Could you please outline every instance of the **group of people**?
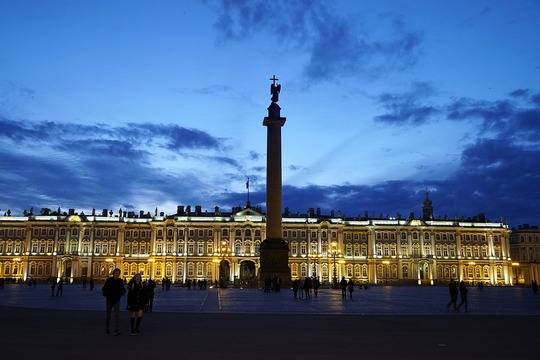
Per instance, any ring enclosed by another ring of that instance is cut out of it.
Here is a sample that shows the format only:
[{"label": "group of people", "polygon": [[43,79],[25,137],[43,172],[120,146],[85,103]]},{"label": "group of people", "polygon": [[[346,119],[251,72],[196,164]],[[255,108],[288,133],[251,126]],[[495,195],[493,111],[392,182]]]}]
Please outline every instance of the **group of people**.
[{"label": "group of people", "polygon": [[[95,286],[95,282],[93,278],[92,277],[88,280],[90,292],[91,290],[92,292]],[[86,289],[87,284],[87,280],[86,277],[83,277],[81,280],[82,285],[83,289]]]},{"label": "group of people", "polygon": [[275,276],[271,278],[269,277],[265,278],[264,283],[264,291],[265,293],[274,292],[279,292],[281,288],[281,278],[276,276]]},{"label": "group of people", "polygon": [[354,287],[354,283],[352,279],[348,279],[350,280],[348,282],[343,276],[340,282],[341,283],[339,283],[342,295],[342,299],[346,301],[347,295],[347,290],[349,293],[350,300],[354,299],[353,298]]},{"label": "group of people", "polygon": [[295,299],[311,299],[313,293],[316,298],[321,284],[317,277],[306,277],[302,280],[296,279],[292,281],[292,286],[293,294]]},{"label": "group of people", "polygon": [[55,279],[51,279],[51,296],[54,297],[55,295],[55,289],[56,291],[56,297],[63,296],[63,294],[64,280],[61,278],[59,278],[56,282]]},{"label": "group of people", "polygon": [[[130,280],[127,284],[127,309],[129,313],[130,321],[130,331],[131,335],[136,335],[140,333],[140,328],[144,311],[152,311],[156,284],[153,279],[143,282],[141,275],[137,273]],[[114,335],[120,335],[119,313],[120,309],[120,298],[125,295],[126,289],[124,282],[120,277],[120,269],[113,269],[112,276],[107,279],[102,289],[103,296],[106,298],[106,333],[110,334],[111,317],[114,317]]]},{"label": "group of people", "polygon": [[[464,281],[456,282],[452,278],[448,286],[449,286],[450,301],[447,305],[447,308],[450,308],[452,306],[455,311],[459,311],[459,310],[463,304],[465,307],[465,312],[468,312],[468,305],[467,296],[468,290],[466,285]],[[459,304],[457,304],[458,294],[460,295],[461,300]]]},{"label": "group of people", "polygon": [[162,291],[169,291],[172,285],[172,280],[166,277],[164,278],[163,278],[161,283]]},{"label": "group of people", "polygon": [[193,290],[194,289],[198,288],[199,290],[203,290],[207,289],[208,285],[208,280],[204,279],[205,280],[201,280],[193,279],[194,280],[189,279],[187,280],[186,281],[186,286],[190,291],[193,286]]}]

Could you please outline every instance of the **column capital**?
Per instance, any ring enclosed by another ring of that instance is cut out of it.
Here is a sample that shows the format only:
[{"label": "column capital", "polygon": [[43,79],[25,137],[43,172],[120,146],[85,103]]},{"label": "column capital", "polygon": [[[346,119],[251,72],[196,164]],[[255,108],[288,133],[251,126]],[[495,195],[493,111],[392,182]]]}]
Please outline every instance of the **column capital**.
[{"label": "column capital", "polygon": [[268,126],[279,125],[280,127],[284,126],[284,125],[286,121],[286,117],[265,117],[263,122],[263,126]]}]

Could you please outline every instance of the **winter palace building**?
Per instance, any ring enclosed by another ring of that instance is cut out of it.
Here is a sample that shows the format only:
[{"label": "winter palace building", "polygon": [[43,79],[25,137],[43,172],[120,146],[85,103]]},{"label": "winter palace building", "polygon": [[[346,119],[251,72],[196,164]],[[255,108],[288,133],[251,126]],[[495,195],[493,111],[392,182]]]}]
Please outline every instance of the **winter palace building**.
[{"label": "winter palace building", "polygon": [[[101,215],[78,215],[71,209],[69,214],[58,215],[0,216],[0,277],[11,279],[47,279],[51,277],[64,277],[74,282],[84,277],[99,280],[106,278],[114,267],[119,267],[126,279],[138,272],[145,278],[161,279],[166,277],[175,281],[190,279],[203,279],[255,284],[259,266],[259,245],[265,238],[265,215],[249,207],[224,214],[217,207],[213,213],[203,212],[198,205],[193,213],[189,207],[179,206],[175,216],[158,216],[127,214],[121,211],[116,215],[104,209]],[[283,237],[289,244],[289,262],[292,278],[319,276],[324,284],[344,276],[359,282],[429,284],[445,283],[452,279],[461,279],[471,283],[483,282],[487,284],[511,285],[515,282],[509,245],[510,229],[503,223],[433,220],[431,201],[425,197],[423,218],[395,219],[345,218],[338,216],[321,216],[319,210],[310,209],[307,215],[292,216],[285,213],[283,220]]]}]

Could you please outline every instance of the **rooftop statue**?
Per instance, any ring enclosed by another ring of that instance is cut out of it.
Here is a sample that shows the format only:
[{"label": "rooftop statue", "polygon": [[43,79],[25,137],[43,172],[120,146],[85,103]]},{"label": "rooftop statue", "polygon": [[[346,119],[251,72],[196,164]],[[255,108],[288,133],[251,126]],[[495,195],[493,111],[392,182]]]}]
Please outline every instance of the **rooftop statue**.
[{"label": "rooftop statue", "polygon": [[281,85],[280,84],[276,84],[276,81],[280,79],[277,79],[274,74],[274,76],[270,80],[274,81],[273,82],[271,85],[271,95],[272,95],[271,99],[272,103],[277,103],[279,100],[279,94],[281,89]]}]

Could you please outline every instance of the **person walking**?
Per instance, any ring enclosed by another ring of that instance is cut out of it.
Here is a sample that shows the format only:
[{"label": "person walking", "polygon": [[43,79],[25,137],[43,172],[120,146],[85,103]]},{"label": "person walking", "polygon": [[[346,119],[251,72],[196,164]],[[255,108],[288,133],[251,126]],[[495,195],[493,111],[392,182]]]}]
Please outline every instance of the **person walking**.
[{"label": "person walking", "polygon": [[537,284],[536,280],[531,280],[531,288],[533,292],[533,294],[538,295],[538,282]]},{"label": "person walking", "polygon": [[354,299],[353,298],[352,296],[354,291],[354,283],[352,279],[349,279],[347,286],[349,294],[350,300]]},{"label": "person walking", "polygon": [[298,300],[298,295],[299,283],[298,279],[294,279],[292,283],[292,288],[295,301],[297,298]]},{"label": "person walking", "polygon": [[457,310],[457,302],[458,290],[458,286],[454,279],[451,279],[449,285],[448,284],[449,288],[450,301],[447,305],[447,308],[450,308],[451,305],[453,305],[454,310]]},{"label": "person walking", "polygon": [[62,278],[61,277],[58,281],[56,294],[57,298],[59,296],[63,296],[63,290],[64,282]]},{"label": "person walking", "polygon": [[347,285],[347,281],[344,276],[342,278],[339,284],[340,284],[340,286],[342,294],[342,299],[345,300],[346,300]]},{"label": "person walking", "polygon": [[466,286],[464,281],[461,281],[459,285],[459,291],[461,299],[461,301],[457,308],[459,310],[462,305],[464,304],[465,306],[465,312],[468,312],[468,308],[467,295],[468,290]]},{"label": "person walking", "polygon": [[312,285],[311,283],[311,279],[310,277],[306,277],[304,281],[304,290],[306,298],[306,299],[310,299],[311,297],[311,289]]},{"label": "person walking", "polygon": [[51,296],[53,297],[55,296],[56,280],[53,278],[51,278]]},{"label": "person walking", "polygon": [[89,281],[89,287],[90,291],[93,291],[95,284],[93,277],[91,277]]},{"label": "person walking", "polygon": [[147,289],[144,288],[142,283],[141,276],[138,272],[133,277],[128,284],[127,309],[130,315],[130,323],[131,335],[136,335],[140,333],[140,325],[142,321],[143,313],[147,303]]},{"label": "person walking", "polygon": [[156,283],[154,280],[150,279],[149,279],[146,286],[147,287],[148,303],[148,311],[151,312],[152,312],[153,308],[153,304],[155,293]]},{"label": "person walking", "polygon": [[[102,289],[102,293],[106,300],[106,333],[110,335],[110,322],[112,313],[114,312],[114,335],[120,335],[119,322],[120,300],[125,293],[126,292],[123,281],[120,277],[120,269],[117,268],[112,271],[112,276],[107,279]],[[94,282],[91,277],[91,284]],[[92,284],[91,286],[91,290],[93,288]]]},{"label": "person walking", "polygon": [[317,297],[318,297],[318,293],[320,286],[320,282],[318,277],[315,277],[313,281],[314,296]]}]

